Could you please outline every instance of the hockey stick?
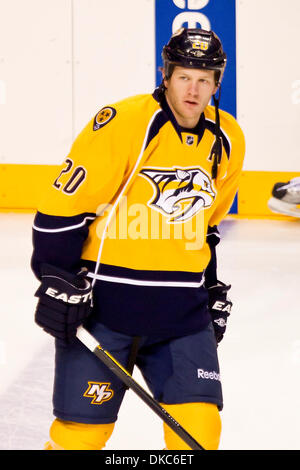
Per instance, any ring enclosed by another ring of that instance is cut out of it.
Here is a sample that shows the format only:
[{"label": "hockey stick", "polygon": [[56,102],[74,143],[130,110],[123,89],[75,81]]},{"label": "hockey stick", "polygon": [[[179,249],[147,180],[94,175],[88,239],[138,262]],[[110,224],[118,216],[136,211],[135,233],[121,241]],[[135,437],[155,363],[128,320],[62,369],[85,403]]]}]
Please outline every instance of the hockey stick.
[{"label": "hockey stick", "polygon": [[95,338],[84,328],[81,325],[77,330],[77,338],[91,351],[120,379],[144,401],[168,426],[193,450],[205,450],[174,418],[168,414],[166,410],[154,399],[134,380],[130,374],[108,351],[104,350]]}]

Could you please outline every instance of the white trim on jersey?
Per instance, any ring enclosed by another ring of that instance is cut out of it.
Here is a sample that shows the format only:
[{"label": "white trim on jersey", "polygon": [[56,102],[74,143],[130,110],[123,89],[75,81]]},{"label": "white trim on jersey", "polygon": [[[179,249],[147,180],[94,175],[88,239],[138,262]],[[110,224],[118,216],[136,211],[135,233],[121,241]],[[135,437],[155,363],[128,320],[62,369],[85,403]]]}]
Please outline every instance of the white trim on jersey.
[{"label": "white trim on jersey", "polygon": [[[98,252],[98,255],[94,273],[96,275],[99,269],[103,247],[106,232],[108,228],[112,218],[127,188],[129,183],[134,175],[137,168],[143,156],[147,142],[150,129],[153,122],[158,114],[163,112],[159,108],[153,115],[149,122],[145,135],[141,150],[134,167],[125,184],[122,189],[111,210],[108,216],[103,232]],[[96,279],[94,277],[92,284],[93,286]]]},{"label": "white trim on jersey", "polygon": [[94,281],[99,280],[110,282],[126,284],[141,286],[158,287],[174,287],[193,288],[197,288],[201,287],[204,283],[204,275],[200,282],[190,282],[168,281],[163,281],[139,280],[127,278],[111,276],[97,274],[89,272],[88,277],[92,278]]},{"label": "white trim on jersey", "polygon": [[218,238],[221,238],[220,234],[216,232],[212,232],[208,234],[207,233],[207,237],[214,235],[215,236]]},{"label": "white trim on jersey", "polygon": [[38,227],[37,226],[33,224],[33,229],[40,232],[51,233],[55,233],[67,231],[72,230],[74,230],[81,227],[85,225],[87,220],[94,220],[97,218],[95,217],[85,217],[83,221],[81,223],[74,225],[64,227],[55,229],[49,229]]}]

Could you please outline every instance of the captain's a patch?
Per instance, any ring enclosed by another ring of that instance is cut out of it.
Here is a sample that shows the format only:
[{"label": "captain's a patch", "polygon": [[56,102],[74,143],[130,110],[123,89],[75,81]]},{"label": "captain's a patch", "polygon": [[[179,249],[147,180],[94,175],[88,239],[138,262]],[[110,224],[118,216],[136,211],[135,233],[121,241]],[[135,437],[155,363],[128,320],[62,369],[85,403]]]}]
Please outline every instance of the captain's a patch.
[{"label": "captain's a patch", "polygon": [[113,108],[108,106],[103,108],[97,113],[97,114],[94,119],[93,128],[94,131],[98,130],[107,124],[114,118],[116,114],[116,110]]}]

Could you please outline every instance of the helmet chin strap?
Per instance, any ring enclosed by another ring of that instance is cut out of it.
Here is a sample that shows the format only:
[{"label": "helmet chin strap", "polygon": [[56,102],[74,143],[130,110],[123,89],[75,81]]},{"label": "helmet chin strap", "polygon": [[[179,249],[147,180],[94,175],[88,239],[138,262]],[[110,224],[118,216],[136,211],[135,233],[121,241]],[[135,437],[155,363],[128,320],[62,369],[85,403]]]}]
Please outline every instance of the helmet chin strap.
[{"label": "helmet chin strap", "polygon": [[222,154],[222,143],[220,125],[219,106],[221,91],[221,87],[219,84],[218,93],[218,98],[215,93],[212,98],[214,103],[215,109],[215,133],[216,137],[211,151],[210,158],[213,162],[212,169],[212,178],[216,180],[218,169],[218,163],[219,165],[221,160]]}]

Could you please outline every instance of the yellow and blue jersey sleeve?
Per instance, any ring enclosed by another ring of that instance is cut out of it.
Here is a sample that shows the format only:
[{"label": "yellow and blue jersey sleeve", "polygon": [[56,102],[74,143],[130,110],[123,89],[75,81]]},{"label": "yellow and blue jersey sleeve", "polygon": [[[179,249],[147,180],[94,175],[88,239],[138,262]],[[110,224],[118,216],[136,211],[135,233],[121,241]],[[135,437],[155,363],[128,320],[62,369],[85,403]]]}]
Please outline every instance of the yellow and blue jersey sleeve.
[{"label": "yellow and blue jersey sleeve", "polygon": [[[149,119],[158,106],[153,99],[149,99],[149,95],[140,95],[112,105],[104,106],[87,125],[77,137],[68,156],[62,164],[52,185],[46,189],[38,208],[33,227],[33,237],[34,251],[32,259],[32,267],[36,275],[39,276],[39,263],[46,262],[70,270],[77,269],[83,246],[88,236],[90,226],[105,207],[112,204],[128,177],[142,148],[145,132]],[[141,107],[145,110],[142,116],[135,111]]]}]

